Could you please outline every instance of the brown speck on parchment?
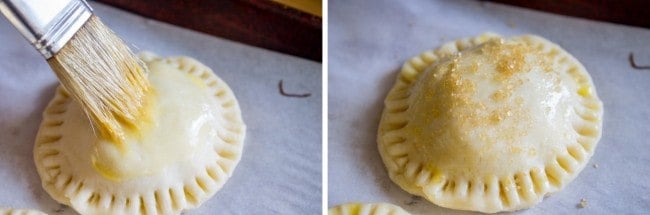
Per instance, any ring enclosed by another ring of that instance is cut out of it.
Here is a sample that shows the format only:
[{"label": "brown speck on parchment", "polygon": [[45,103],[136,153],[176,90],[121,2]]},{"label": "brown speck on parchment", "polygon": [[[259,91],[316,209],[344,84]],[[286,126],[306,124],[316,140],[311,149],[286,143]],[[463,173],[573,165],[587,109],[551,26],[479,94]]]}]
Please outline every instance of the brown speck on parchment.
[{"label": "brown speck on parchment", "polygon": [[283,80],[280,80],[278,84],[278,86],[280,94],[286,97],[295,97],[302,98],[311,96],[311,93],[298,94],[292,93],[286,93],[283,86]]}]

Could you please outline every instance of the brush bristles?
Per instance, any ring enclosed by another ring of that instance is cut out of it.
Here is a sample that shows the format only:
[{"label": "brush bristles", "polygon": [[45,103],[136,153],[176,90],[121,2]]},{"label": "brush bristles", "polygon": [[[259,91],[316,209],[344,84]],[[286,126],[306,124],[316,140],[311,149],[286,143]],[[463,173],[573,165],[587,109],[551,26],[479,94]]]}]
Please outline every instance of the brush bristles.
[{"label": "brush bristles", "polygon": [[149,85],[146,76],[146,66],[138,59],[134,55],[121,39],[117,36],[96,17],[92,16],[76,34],[54,57],[50,58],[48,62],[55,72],[64,88],[79,102],[86,113],[104,135],[109,135],[113,138],[123,139],[124,135],[123,127],[134,125],[140,114]]}]

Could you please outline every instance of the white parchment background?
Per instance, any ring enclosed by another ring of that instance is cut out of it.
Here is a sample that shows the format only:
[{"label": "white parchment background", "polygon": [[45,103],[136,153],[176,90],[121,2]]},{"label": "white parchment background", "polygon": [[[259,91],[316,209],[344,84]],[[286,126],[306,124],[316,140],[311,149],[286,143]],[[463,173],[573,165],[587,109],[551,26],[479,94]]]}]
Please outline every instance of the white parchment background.
[{"label": "white parchment background", "polygon": [[[199,208],[186,214],[318,214],[321,210],[321,88],[321,64],[314,62],[233,42],[143,18],[117,9],[96,3],[91,3],[96,12],[108,26],[139,50],[150,50],[162,56],[184,55],[193,57],[207,65],[232,88],[241,106],[243,117],[248,129],[242,159],[231,178],[215,196]],[[35,135],[41,120],[41,114],[48,101],[52,98],[57,80],[43,59],[4,18],[0,18],[0,207],[35,208],[51,214],[74,214],[72,209],[61,207],[44,192],[34,166],[32,151]],[[284,80],[285,91],[299,93],[310,92],[311,98],[290,98],[281,96],[278,92],[277,85],[280,79]]]},{"label": "white parchment background", "polygon": [[[650,214],[650,77],[650,71],[633,70],[627,62],[628,53],[634,51],[638,64],[650,65],[650,30],[646,29],[566,17],[481,1],[450,1],[334,0],[329,3],[329,157],[328,207],[352,201],[369,202],[388,202],[396,204],[415,214],[467,214],[471,213],[440,208],[424,200],[415,199],[397,186],[389,179],[376,147],[376,131],[383,105],[383,99],[394,82],[397,73],[404,61],[427,50],[435,48],[444,42],[463,37],[471,37],[487,31],[491,31],[508,36],[530,33],[540,35],[560,45],[582,62],[590,73],[597,88],[597,93],[604,103],[604,134],[590,163],[578,177],[561,192],[551,196],[535,207],[517,214]],[[588,206],[582,209],[576,208],[581,198],[587,198]],[[598,164],[599,168],[594,168],[591,164]]]}]

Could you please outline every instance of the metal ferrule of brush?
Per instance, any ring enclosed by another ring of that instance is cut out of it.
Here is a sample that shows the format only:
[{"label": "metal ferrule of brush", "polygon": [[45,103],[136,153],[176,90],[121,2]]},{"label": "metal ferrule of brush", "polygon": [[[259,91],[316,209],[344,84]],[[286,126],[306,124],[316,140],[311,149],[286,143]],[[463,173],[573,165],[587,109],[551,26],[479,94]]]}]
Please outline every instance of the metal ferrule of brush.
[{"label": "metal ferrule of brush", "polygon": [[55,55],[74,35],[92,15],[92,10],[86,1],[82,0],[0,0],[0,11],[21,34],[47,59]]}]

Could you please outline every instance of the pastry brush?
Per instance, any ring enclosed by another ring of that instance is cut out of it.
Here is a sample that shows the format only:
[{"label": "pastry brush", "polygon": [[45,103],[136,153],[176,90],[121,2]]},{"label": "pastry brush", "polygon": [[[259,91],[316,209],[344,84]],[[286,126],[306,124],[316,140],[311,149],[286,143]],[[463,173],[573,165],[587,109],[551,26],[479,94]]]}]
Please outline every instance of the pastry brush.
[{"label": "pastry brush", "polygon": [[55,73],[64,89],[79,103],[86,114],[102,134],[114,139],[123,139],[124,135],[123,129],[127,126],[133,126],[143,110],[144,100],[149,84],[146,78],[146,66],[134,56],[126,44],[94,15],[92,9],[86,1],[78,0],[0,0],[0,11],[10,22],[42,55]]}]

